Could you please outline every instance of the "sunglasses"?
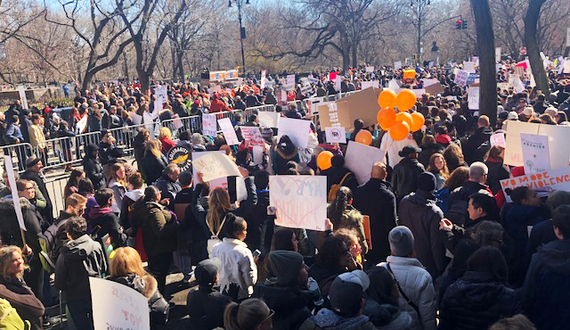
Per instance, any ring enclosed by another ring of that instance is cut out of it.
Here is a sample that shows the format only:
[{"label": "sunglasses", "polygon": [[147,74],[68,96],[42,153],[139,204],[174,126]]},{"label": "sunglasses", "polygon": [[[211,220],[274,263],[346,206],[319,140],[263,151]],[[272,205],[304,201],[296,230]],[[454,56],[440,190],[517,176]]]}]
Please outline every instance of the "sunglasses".
[{"label": "sunglasses", "polygon": [[270,309],[270,314],[259,324],[262,324],[266,322],[270,319],[272,318],[275,313],[274,310]]}]

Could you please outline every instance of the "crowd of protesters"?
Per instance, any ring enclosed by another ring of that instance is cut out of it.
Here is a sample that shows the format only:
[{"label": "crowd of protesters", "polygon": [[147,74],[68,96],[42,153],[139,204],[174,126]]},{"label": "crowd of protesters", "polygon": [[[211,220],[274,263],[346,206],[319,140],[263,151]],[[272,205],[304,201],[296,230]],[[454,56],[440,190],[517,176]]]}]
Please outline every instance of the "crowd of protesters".
[{"label": "crowd of protesters", "polygon": [[[388,160],[373,164],[369,181],[359,186],[354,173],[344,166],[345,146],[326,143],[319,123],[312,123],[308,148],[298,148],[286,134],[278,139],[274,128],[261,127],[255,113],[245,119],[241,113],[232,118],[241,144],[229,147],[221,133],[211,138],[198,131],[182,131],[175,142],[167,126],[155,134],[143,126],[132,141],[136,164],[127,163],[110,130],[132,124],[132,113],[145,118],[145,112],[154,113],[154,95],[141,94],[136,85],[104,84],[83,92],[77,91],[71,117],[66,121],[50,109],[35,113],[16,104],[0,117],[4,123],[4,143],[29,142],[40,147],[39,154],[26,155],[23,174],[15,173],[18,196],[14,196],[5,172],[1,198],[0,296],[13,306],[22,320],[38,330],[45,324],[45,307],[58,303],[50,291],[50,275],[55,277],[55,287],[62,292],[70,323],[78,329],[93,329],[92,305],[90,292],[89,277],[106,278],[137,290],[147,298],[152,328],[163,328],[170,318],[166,277],[174,267],[197,286],[187,296],[187,310],[193,329],[224,328],[228,330],[286,329],[564,329],[570,320],[564,304],[570,295],[570,192],[556,190],[543,200],[528,186],[507,190],[509,203],[498,181],[525,173],[521,167],[510,168],[503,164],[504,147],[489,144],[493,128],[489,117],[469,111],[465,88],[454,84],[453,69],[435,67],[418,69],[416,80],[404,82],[403,87],[420,88],[424,79],[437,78],[445,90],[442,94],[418,97],[415,109],[426,117],[425,127],[411,136],[403,146],[389,145],[379,126],[362,127],[354,117],[356,129],[369,130],[374,138],[372,145],[388,151]],[[270,204],[269,175],[326,175],[328,192],[340,185],[329,201],[325,232],[280,227],[274,223],[280,211]],[[236,88],[208,93],[208,88],[190,83],[168,84],[168,100],[153,121],[279,103],[275,91],[280,81],[270,78],[274,87],[261,88],[255,78]],[[552,93],[548,98],[532,87],[516,93],[512,87],[499,90],[498,129],[508,134],[508,122],[517,120],[556,125],[568,125],[566,111],[570,110],[570,84],[549,70]],[[88,116],[84,131],[101,133],[99,142],[86,144],[82,166],[66,168],[72,172],[63,194],[66,206],[56,218],[41,169],[48,160],[45,137],[76,135],[83,116]],[[184,145],[190,153],[221,150],[235,161],[244,180],[246,197],[238,198],[236,177],[228,177],[227,188],[213,187],[199,171],[195,177],[190,169],[183,170],[166,158],[170,148]],[[383,68],[371,73],[355,68],[338,89],[320,73],[312,72],[309,91],[291,90],[285,95],[288,101],[357,90],[361,80],[377,79],[384,86],[393,78],[401,80],[401,70]],[[259,126],[265,144],[262,161],[252,162],[252,146],[239,134],[239,126]],[[302,107],[278,105],[282,117],[311,120],[311,115]],[[331,168],[318,168],[316,159],[322,151],[332,151]],[[20,230],[13,200],[19,199],[26,231]],[[370,217],[370,238],[364,231],[363,214]],[[502,79],[515,69],[507,65],[497,75]],[[114,250],[111,258],[106,248],[109,240]],[[218,244],[210,247],[214,236]]]}]

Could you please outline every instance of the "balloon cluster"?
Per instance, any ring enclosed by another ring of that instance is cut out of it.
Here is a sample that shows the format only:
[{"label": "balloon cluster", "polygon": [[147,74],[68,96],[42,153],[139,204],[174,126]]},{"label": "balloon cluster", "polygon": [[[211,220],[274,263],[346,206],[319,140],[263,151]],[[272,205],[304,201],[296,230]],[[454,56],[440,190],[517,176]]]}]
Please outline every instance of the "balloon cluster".
[{"label": "balloon cluster", "polygon": [[[395,141],[399,141],[404,139],[408,136],[410,132],[414,132],[419,130],[423,127],[425,120],[424,116],[420,112],[415,112],[411,114],[407,112],[416,104],[416,95],[410,89],[404,89],[397,94],[390,90],[385,90],[378,96],[378,103],[381,108],[377,115],[377,119],[380,126],[384,131],[389,131],[391,138]],[[398,113],[393,109],[397,107]]]}]

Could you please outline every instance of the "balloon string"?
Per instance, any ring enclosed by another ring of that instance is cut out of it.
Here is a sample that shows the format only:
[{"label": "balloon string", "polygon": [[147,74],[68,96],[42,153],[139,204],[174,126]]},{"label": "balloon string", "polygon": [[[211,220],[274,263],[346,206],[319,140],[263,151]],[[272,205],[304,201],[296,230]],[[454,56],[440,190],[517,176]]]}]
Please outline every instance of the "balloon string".
[{"label": "balloon string", "polygon": [[393,140],[391,141],[389,147],[387,143],[385,145],[384,154],[382,159],[385,164],[386,164],[386,161],[387,149],[392,147],[392,146],[394,142]]}]

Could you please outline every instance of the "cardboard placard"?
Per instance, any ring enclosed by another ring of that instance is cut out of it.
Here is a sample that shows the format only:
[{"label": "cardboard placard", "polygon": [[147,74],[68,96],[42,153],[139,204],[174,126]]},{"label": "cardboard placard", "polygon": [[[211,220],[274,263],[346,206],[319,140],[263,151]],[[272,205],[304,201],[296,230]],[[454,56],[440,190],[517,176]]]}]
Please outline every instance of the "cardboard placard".
[{"label": "cardboard placard", "polygon": [[401,61],[397,61],[395,62],[394,63],[394,69],[397,70],[402,68],[402,63]]},{"label": "cardboard placard", "polygon": [[433,84],[431,84],[427,86],[423,85],[425,86],[425,93],[432,95],[436,95],[440,94],[444,92],[444,88],[443,87],[439,81],[438,81]]},{"label": "cardboard placard", "polygon": [[276,112],[268,111],[259,111],[258,114],[258,118],[261,126],[266,127],[277,128],[278,126],[279,121],[280,117],[280,113]]},{"label": "cardboard placard", "polygon": [[262,146],[263,148],[264,144],[265,144],[260,132],[259,127],[255,126],[240,126],[240,130],[242,134],[242,136],[244,140],[249,142],[250,145],[255,146]]},{"label": "cardboard placard", "polygon": [[491,147],[497,145],[502,147],[505,148],[506,146],[505,134],[501,132],[491,135],[490,140]]},{"label": "cardboard placard", "polygon": [[521,133],[521,145],[523,156],[523,161],[525,172],[525,174],[533,174],[550,171],[549,148],[548,136]]},{"label": "cardboard placard", "polygon": [[288,135],[294,145],[298,148],[307,148],[308,142],[308,135],[310,132],[310,121],[300,119],[282,118],[279,120],[278,133],[278,142],[282,135]]},{"label": "cardboard placard", "polygon": [[380,149],[373,147],[364,145],[353,141],[349,141],[345,157],[345,167],[354,173],[359,185],[362,185],[370,180],[372,167],[374,163],[382,161],[383,153]]},{"label": "cardboard placard", "polygon": [[345,127],[326,127],[325,129],[326,141],[329,143],[337,143],[346,144],[346,132],[344,128]]},{"label": "cardboard placard", "polygon": [[366,68],[366,72],[369,73],[375,72],[374,71],[374,66],[367,66]]},{"label": "cardboard placard", "polygon": [[197,159],[193,160],[193,168],[195,168],[197,172],[203,173],[203,181],[207,182],[216,179],[229,176],[241,176],[241,175],[237,166],[225,153],[215,152],[211,152],[201,156]]},{"label": "cardboard placard", "polygon": [[14,208],[19,226],[22,230],[26,230],[21,206],[15,178],[15,172],[13,167],[11,155],[4,155],[4,161],[5,169],[7,174],[13,201]]},{"label": "cardboard placard", "polygon": [[277,216],[275,223],[277,225],[290,228],[300,228],[321,231],[325,230],[325,221],[327,217],[326,211],[327,205],[327,182],[325,176],[294,176],[281,175],[277,176],[270,176],[270,204],[276,208]]},{"label": "cardboard placard", "polygon": [[224,118],[217,121],[221,129],[227,144],[230,145],[235,145],[240,144],[240,142],[237,137],[236,133],[230,119],[228,118]]},{"label": "cardboard placard", "polygon": [[457,73],[455,75],[455,83],[461,86],[465,86],[467,85],[467,81],[469,76],[469,72],[465,71],[466,70],[457,69]]},{"label": "cardboard placard", "polygon": [[361,89],[363,90],[369,88],[376,87],[374,88],[379,88],[379,81],[377,80],[373,80],[375,81],[362,81],[361,85]]},{"label": "cardboard placard", "polygon": [[89,277],[90,288],[92,301],[102,303],[94,303],[92,308],[93,322],[95,330],[115,329],[129,329],[150,330],[150,317],[147,297],[126,285],[121,284],[116,282],[99,278]]},{"label": "cardboard placard", "polygon": [[203,135],[215,137],[216,135],[217,128],[216,121],[216,116],[213,114],[203,114],[202,119],[202,124],[203,128],[202,131]]},{"label": "cardboard placard", "polygon": [[480,87],[478,86],[470,86],[468,89],[468,101],[469,109],[472,110],[479,110],[480,91]]},{"label": "cardboard placard", "polygon": [[507,196],[505,189],[509,188],[512,189],[523,186],[527,186],[535,190],[540,197],[544,197],[553,191],[558,190],[570,191],[570,167],[566,167],[559,169],[535,174],[531,174],[518,177],[505,179],[500,181],[501,187]]},{"label": "cardboard placard", "polygon": [[380,109],[377,100],[382,90],[375,88],[369,88],[357,92],[343,98],[335,102],[336,107],[331,105],[318,107],[319,111],[319,120],[322,127],[344,127],[348,133],[354,130],[354,119],[363,119],[365,127],[377,124],[377,114]]}]

